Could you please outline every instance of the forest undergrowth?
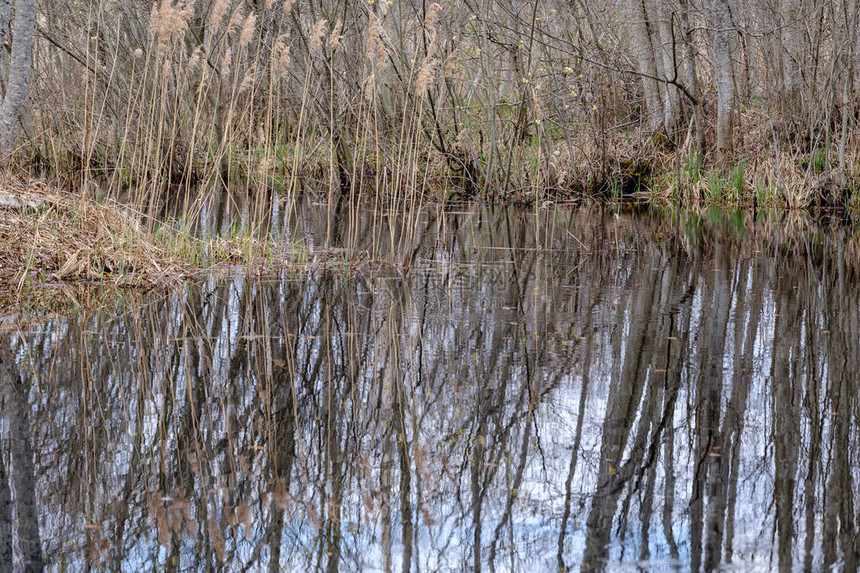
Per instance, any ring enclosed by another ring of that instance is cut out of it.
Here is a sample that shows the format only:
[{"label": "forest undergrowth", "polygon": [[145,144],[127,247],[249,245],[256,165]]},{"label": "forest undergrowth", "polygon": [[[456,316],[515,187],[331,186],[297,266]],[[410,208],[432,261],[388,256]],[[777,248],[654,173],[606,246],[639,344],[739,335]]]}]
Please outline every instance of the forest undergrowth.
[{"label": "forest undergrowth", "polygon": [[63,188],[83,195],[105,192],[155,220],[168,203],[182,202],[187,218],[193,218],[206,200],[228,186],[275,193],[290,200],[297,195],[369,197],[381,204],[424,203],[468,199],[526,204],[582,198],[805,208],[855,205],[860,187],[860,122],[856,2],[842,0],[826,3],[785,0],[773,6],[726,0],[626,3],[489,0],[466,2],[352,2],[344,0],[189,0],[56,2],[40,5],[29,104],[22,117],[24,136],[12,155],[14,164]]}]

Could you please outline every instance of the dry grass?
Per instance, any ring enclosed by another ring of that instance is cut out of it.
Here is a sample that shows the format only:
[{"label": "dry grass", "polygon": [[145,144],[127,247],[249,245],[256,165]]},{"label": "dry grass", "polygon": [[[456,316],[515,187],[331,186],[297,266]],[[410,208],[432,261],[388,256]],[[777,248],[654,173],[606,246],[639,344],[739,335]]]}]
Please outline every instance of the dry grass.
[{"label": "dry grass", "polygon": [[49,188],[45,184],[31,180],[7,178],[0,183],[0,196],[3,200],[0,206],[0,290],[20,292],[28,283],[85,282],[127,286],[149,285],[171,277],[181,277],[187,275],[187,266],[150,236],[131,212],[115,204],[101,204],[64,192]]},{"label": "dry grass", "polygon": [[[78,304],[80,293],[68,300],[69,294],[92,286],[109,287],[114,291],[127,287],[148,287],[197,276],[251,271],[257,274],[276,274],[285,269],[303,272],[322,268],[353,272],[379,266],[366,252],[332,248],[309,249],[299,245],[284,245],[275,238],[248,232],[230,233],[223,235],[192,236],[183,226],[155,223],[155,232],[142,222],[140,214],[121,204],[108,200],[100,202],[53,188],[40,181],[6,176],[0,180],[0,306],[49,308]],[[62,289],[46,289],[47,286],[62,286]]]}]

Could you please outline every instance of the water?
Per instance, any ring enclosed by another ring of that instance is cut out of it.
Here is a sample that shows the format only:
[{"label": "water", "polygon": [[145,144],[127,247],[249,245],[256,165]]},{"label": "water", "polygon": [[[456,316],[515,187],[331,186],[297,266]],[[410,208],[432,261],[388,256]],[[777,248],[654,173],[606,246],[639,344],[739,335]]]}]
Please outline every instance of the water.
[{"label": "water", "polygon": [[[127,291],[98,308],[0,330],[0,445],[0,563],[43,562],[54,569],[337,571],[780,570],[856,568],[860,333],[857,239],[849,228],[789,214],[761,219],[711,210],[698,215],[556,207],[528,213],[497,207],[421,211],[408,228],[367,212],[331,218],[329,207],[306,205],[284,230],[303,245],[302,263],[270,277],[232,270],[219,277],[146,293]],[[317,248],[340,237],[355,241],[350,252]]]}]

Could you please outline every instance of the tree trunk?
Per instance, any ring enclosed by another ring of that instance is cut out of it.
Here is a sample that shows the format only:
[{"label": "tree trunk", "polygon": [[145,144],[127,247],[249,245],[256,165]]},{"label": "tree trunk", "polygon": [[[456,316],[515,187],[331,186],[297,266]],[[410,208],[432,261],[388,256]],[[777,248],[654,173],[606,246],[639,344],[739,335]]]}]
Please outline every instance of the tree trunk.
[{"label": "tree trunk", "polygon": [[800,0],[782,0],[779,5],[780,13],[777,20],[779,24],[781,80],[781,118],[785,127],[789,130],[789,134],[795,135],[800,123],[798,112],[801,108],[801,101],[803,46],[801,40],[802,26],[806,18],[801,15]]},{"label": "tree trunk", "polygon": [[646,8],[643,0],[636,0],[630,3],[630,32],[632,37],[645,100],[645,115],[648,128],[657,131],[662,127],[662,104],[659,85],[656,79],[657,75],[655,52],[651,39]]},{"label": "tree trunk", "polygon": [[724,169],[731,165],[733,150],[733,123],[734,89],[730,39],[730,21],[728,7],[725,0],[716,0],[714,4],[715,28],[713,35],[714,69],[717,87],[717,164],[720,168]]},{"label": "tree trunk", "polygon": [[705,146],[704,141],[704,123],[702,115],[702,104],[700,99],[698,74],[697,70],[689,17],[690,6],[688,0],[681,0],[681,9],[679,13],[684,40],[684,53],[687,88],[696,100],[693,106],[693,110],[696,132],[696,154],[697,160],[703,155]]},{"label": "tree trunk", "polygon": [[844,33],[846,50],[844,56],[845,68],[842,72],[844,78],[842,86],[841,103],[841,129],[838,158],[839,164],[839,185],[846,186],[848,182],[848,172],[846,162],[846,151],[849,134],[849,121],[854,112],[851,100],[851,95],[853,91],[853,84],[855,57],[855,48],[857,32],[859,7],[856,2],[844,2],[842,8],[845,21],[845,28]]},{"label": "tree trunk", "polygon": [[12,10],[12,0],[0,0],[0,46],[5,45],[8,34],[8,29],[11,18]]},{"label": "tree trunk", "polygon": [[[678,79],[678,42],[673,30],[674,24],[674,12],[663,2],[653,2],[652,7],[653,21],[656,22],[655,39],[659,40],[658,57],[656,61],[659,78],[669,81]],[[670,137],[676,131],[680,118],[680,96],[677,86],[667,82],[659,85],[663,109],[663,126]]]},{"label": "tree trunk", "polygon": [[[26,97],[29,86],[31,61],[36,11],[36,0],[14,0],[14,19],[12,23],[12,44],[8,70],[3,70],[6,81],[6,88],[0,108],[0,165],[6,165],[17,134],[17,124],[21,108]],[[0,0],[0,25],[9,21],[10,0]],[[6,37],[6,26],[4,25],[0,37]]]}]

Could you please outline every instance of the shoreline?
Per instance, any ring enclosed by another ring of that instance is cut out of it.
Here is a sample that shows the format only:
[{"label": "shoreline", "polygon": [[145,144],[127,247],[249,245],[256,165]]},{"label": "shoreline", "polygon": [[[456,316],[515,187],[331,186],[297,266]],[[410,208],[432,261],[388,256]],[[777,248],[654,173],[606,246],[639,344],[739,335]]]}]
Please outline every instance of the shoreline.
[{"label": "shoreline", "polygon": [[[39,180],[7,176],[0,183],[0,291],[12,296],[25,288],[38,290],[51,283],[119,287],[146,288],[203,275],[243,269],[258,272],[279,272],[285,269],[330,269],[353,270],[385,267],[408,268],[409,261],[386,260],[369,251],[341,246],[334,247],[310,246],[254,236],[254,232],[239,228],[202,239],[192,236],[188,222],[156,222],[154,229],[142,223],[143,216],[127,206],[111,200],[100,202],[51,187]],[[847,207],[835,206],[800,209],[700,202],[693,205],[681,205],[662,196],[621,197],[613,200],[584,195],[570,198],[543,199],[539,202],[513,201],[450,200],[445,202],[426,201],[405,209],[432,207],[439,210],[505,207],[539,212],[552,207],[583,208],[587,205],[614,210],[616,214],[667,212],[691,215],[706,213],[712,210],[725,214],[756,218],[761,213],[808,217],[810,221],[839,220],[841,225],[854,225],[855,210]],[[373,209],[373,197],[347,200]],[[245,221],[246,227],[255,228],[254,221]],[[377,208],[383,213],[390,204]]]}]

